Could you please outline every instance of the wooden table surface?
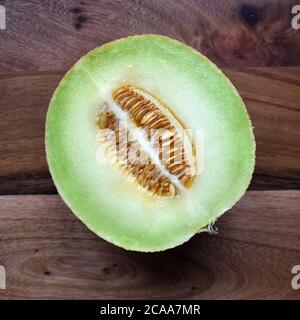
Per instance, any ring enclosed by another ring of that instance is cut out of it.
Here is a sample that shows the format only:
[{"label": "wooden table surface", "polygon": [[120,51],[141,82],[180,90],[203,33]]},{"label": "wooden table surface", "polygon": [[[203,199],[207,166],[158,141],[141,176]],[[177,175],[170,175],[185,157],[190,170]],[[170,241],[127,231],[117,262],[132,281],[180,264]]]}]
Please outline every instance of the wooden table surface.
[{"label": "wooden table surface", "polygon": [[[7,13],[7,29],[0,31],[0,264],[6,268],[7,290],[0,290],[0,299],[17,298],[181,298],[204,299],[245,298],[300,299],[300,290],[291,289],[292,267],[300,263],[300,55],[300,32],[291,28],[291,7],[298,1],[286,0],[222,0],[110,1],[106,0],[36,1],[11,0],[5,2]],[[207,55],[222,68],[243,96],[253,122],[257,143],[257,161],[253,180],[245,197],[231,210],[216,222],[219,232],[216,236],[199,234],[182,246],[164,252],[151,254],[128,252],[112,245],[94,235],[70,212],[58,196],[48,171],[44,149],[44,127],[47,108],[51,94],[66,70],[85,52],[107,41],[127,35],[143,33],[165,34],[189,44]]]}]

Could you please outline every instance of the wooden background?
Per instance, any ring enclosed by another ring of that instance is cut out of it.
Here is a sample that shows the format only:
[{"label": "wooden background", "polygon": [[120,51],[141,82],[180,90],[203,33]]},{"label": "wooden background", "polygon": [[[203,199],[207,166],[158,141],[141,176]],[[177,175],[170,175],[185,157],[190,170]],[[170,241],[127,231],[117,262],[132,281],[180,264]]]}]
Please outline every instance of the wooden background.
[{"label": "wooden background", "polygon": [[[247,298],[287,298],[300,299],[300,292],[291,288],[291,268],[300,262],[300,32],[291,28],[291,7],[298,1],[282,0],[195,0],[137,1],[122,0],[76,1],[0,0],[7,10],[7,29],[0,31],[0,265],[5,266],[7,273],[7,290],[0,290],[0,299],[15,298],[202,298]],[[254,125],[257,142],[257,164],[250,190],[237,206],[217,221],[218,235],[199,234],[186,244],[168,251],[152,254],[127,252],[105,242],[94,235],[72,215],[57,195],[48,171],[44,150],[44,125],[47,108],[51,94],[64,73],[81,55],[107,41],[124,36],[143,33],[164,34],[185,42],[207,55],[222,68],[236,86],[245,100]]]}]

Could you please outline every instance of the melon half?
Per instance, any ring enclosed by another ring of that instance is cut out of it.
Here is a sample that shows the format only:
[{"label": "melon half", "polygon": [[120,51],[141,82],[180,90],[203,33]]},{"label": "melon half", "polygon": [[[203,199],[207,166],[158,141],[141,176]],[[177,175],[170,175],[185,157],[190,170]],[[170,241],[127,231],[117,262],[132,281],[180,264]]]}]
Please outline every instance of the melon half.
[{"label": "melon half", "polygon": [[125,249],[148,252],[159,251],[174,247],[183,243],[200,231],[207,230],[222,214],[233,206],[244,194],[252,177],[255,161],[255,142],[251,123],[243,101],[235,88],[222,72],[211,62],[197,51],[177,41],[158,35],[140,35],[117,40],[99,47],[82,57],[64,77],[52,97],[46,120],[46,153],[51,174],[60,196],[77,217],[90,229],[102,238]]}]

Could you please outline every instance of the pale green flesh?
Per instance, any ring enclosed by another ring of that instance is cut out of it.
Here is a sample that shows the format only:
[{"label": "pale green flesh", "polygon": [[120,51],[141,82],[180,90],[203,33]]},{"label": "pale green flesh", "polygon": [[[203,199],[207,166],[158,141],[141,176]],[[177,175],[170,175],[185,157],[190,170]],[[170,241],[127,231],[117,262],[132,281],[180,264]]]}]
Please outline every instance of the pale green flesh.
[{"label": "pale green flesh", "polygon": [[[70,208],[87,226],[101,237],[117,245],[130,250],[147,251],[157,251],[167,249],[183,243],[234,205],[244,193],[251,179],[255,158],[255,144],[251,124],[243,103],[237,92],[226,77],[207,59],[192,49],[178,42],[162,36],[146,35],[118,40],[96,49],[81,59],[66,75],[55,92],[48,111],[46,127],[46,145],[47,157],[51,173],[59,193]],[[95,122],[99,108],[103,102],[111,100],[111,91],[126,84],[142,88],[160,98],[188,128],[201,130],[201,142],[196,146],[201,152],[200,158],[202,171],[184,195],[175,199],[155,199],[150,195],[138,189],[135,183],[125,180],[114,164],[100,165],[96,159],[97,148]]]}]

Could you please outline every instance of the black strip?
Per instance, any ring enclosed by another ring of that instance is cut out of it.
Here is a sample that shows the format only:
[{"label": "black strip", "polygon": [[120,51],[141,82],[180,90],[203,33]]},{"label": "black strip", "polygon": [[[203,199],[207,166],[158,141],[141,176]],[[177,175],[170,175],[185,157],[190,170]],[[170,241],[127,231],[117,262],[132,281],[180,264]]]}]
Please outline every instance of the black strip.
[{"label": "black strip", "polygon": [[154,319],[164,318],[175,319],[211,319],[219,315],[223,319],[226,317],[242,319],[246,316],[256,318],[276,316],[286,320],[288,315],[299,314],[300,305],[299,301],[194,301],[169,301],[157,301],[153,300],[149,301],[73,301],[22,301],[0,301],[0,311],[2,315],[7,314],[10,319],[44,319],[44,317],[55,319],[62,319],[64,316],[67,319],[75,319],[79,318],[87,320],[100,319],[139,319],[143,318]]}]

